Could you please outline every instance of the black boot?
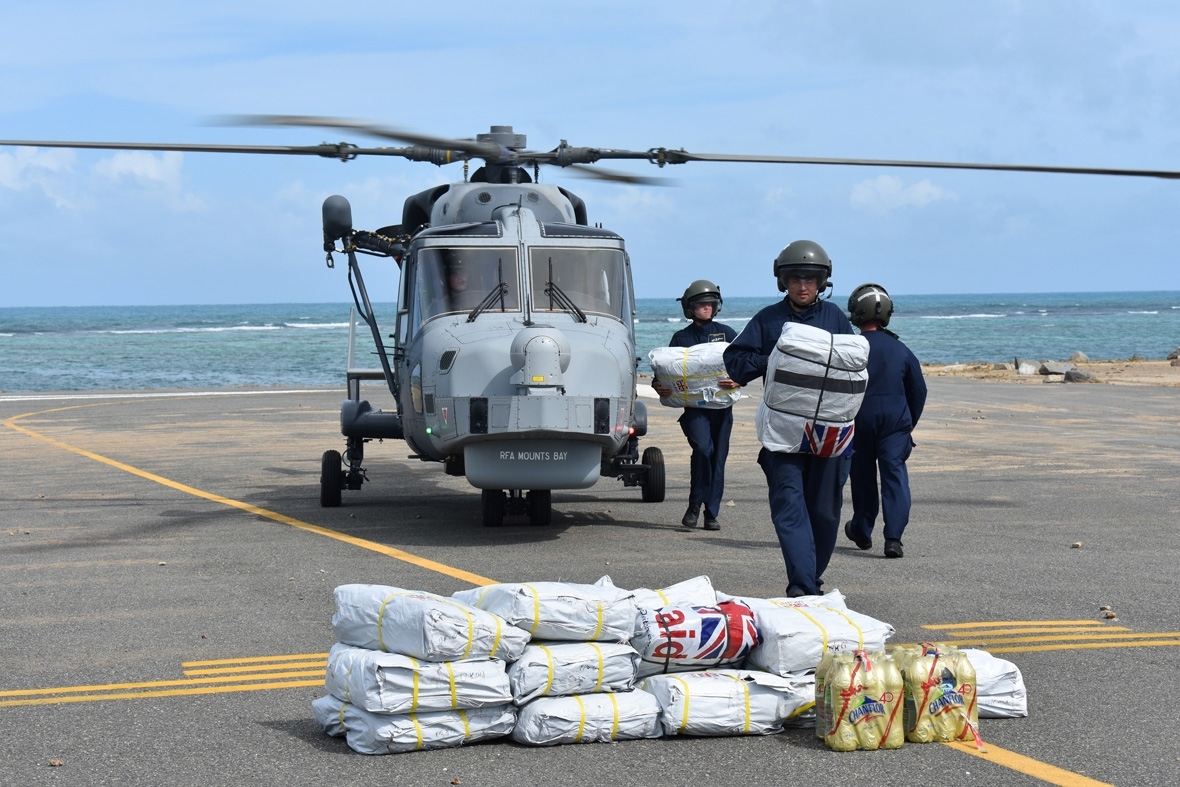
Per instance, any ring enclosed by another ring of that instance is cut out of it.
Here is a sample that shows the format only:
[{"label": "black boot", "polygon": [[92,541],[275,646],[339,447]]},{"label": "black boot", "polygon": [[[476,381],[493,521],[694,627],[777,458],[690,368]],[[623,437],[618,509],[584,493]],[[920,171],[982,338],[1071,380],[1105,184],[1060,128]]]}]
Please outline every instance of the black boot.
[{"label": "black boot", "polygon": [[690,503],[687,508],[685,513],[681,521],[682,525],[688,527],[694,527],[697,525],[700,513],[701,503]]}]

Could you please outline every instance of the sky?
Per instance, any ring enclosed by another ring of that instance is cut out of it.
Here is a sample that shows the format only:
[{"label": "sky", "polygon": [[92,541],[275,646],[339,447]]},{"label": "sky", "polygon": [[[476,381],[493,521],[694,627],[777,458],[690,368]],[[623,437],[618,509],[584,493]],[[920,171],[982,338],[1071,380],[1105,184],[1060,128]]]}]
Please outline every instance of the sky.
[{"label": "sky", "polygon": [[[443,137],[472,137],[496,124],[512,125],[538,151],[569,144],[643,150],[659,146],[699,152],[1180,170],[1180,5],[1165,1],[995,0],[960,5],[930,0],[586,2],[451,2],[445,7],[387,2],[82,2],[9,0],[0,7],[0,139],[299,145],[342,140],[361,145],[396,144],[338,130],[219,126],[210,119],[235,114],[308,114],[357,119]],[[609,163],[611,169],[674,179],[666,188],[605,183],[551,167],[540,174],[584,198],[590,218],[625,237],[639,297],[675,297],[695,278],[713,279],[727,296],[777,296],[771,261],[793,239],[819,241],[833,259],[836,294],[872,280],[896,294],[1180,290],[1180,180],[1072,175],[698,162],[663,169],[640,161]],[[82,151],[0,146],[0,307],[350,301],[344,268],[325,267],[319,215],[324,197],[339,193],[351,200],[355,227],[373,229],[400,221],[402,201],[419,190],[463,178],[461,168],[377,157],[344,163],[315,157]],[[397,273],[391,260],[367,262],[365,279],[375,300],[394,300]]]}]

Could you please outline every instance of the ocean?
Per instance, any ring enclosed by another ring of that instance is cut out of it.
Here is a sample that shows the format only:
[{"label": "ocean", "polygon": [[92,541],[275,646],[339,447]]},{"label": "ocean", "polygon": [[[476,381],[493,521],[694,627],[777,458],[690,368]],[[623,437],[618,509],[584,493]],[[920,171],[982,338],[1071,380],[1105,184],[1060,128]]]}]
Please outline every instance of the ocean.
[{"label": "ocean", "polygon": [[[311,387],[344,385],[350,303],[0,308],[0,392],[17,392],[258,386]],[[895,296],[896,312],[890,325],[924,363],[998,362],[1020,357],[1042,360],[1065,360],[1079,350],[1094,360],[1161,359],[1180,346],[1180,291],[1150,292]],[[673,298],[638,300],[636,332],[642,371],[648,371],[646,355],[687,323]],[[732,298],[726,299],[719,319],[740,331],[758,310],[778,298]],[[385,334],[392,330],[394,304],[374,305]],[[358,353],[371,350],[366,333],[358,335]],[[847,295],[832,300],[843,307]]]}]

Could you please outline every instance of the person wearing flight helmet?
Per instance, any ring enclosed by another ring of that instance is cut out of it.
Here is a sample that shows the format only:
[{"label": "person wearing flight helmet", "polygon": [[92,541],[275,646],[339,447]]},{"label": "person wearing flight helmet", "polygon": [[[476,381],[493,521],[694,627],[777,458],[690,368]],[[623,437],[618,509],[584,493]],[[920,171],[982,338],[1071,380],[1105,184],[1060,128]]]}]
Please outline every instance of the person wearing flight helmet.
[{"label": "person wearing flight helmet", "polygon": [[[788,598],[822,593],[823,577],[838,538],[844,484],[848,479],[850,458],[846,456],[822,457],[806,453],[789,453],[762,449],[757,459],[767,478],[771,516],[785,561],[788,579],[787,594]],[[836,334],[853,334],[852,326],[840,308],[820,297],[831,287],[832,262],[825,250],[812,240],[796,240],[785,247],[774,261],[773,271],[783,300],[759,311],[723,354],[730,378],[743,385],[766,375],[769,358],[787,322],[798,322]]]},{"label": "person wearing flight helmet", "polygon": [[[704,530],[719,531],[718,513],[724,490],[724,472],[733,420],[732,408],[713,409],[686,407],[678,422],[691,447],[689,503],[681,522],[685,527],[696,527],[704,505]],[[719,287],[710,281],[702,279],[692,282],[679,299],[684,315],[692,324],[672,335],[669,347],[689,347],[705,343],[733,341],[737,333],[732,327],[712,320],[720,311],[723,303]],[[662,396],[670,396],[672,388],[654,378],[651,386]],[[739,384],[726,377],[718,380],[718,387],[728,390],[738,389]]]},{"label": "person wearing flight helmet", "polygon": [[[853,516],[844,526],[845,536],[863,550],[872,549],[872,533],[878,512],[882,513],[885,558],[903,558],[902,536],[909,519],[911,499],[906,462],[914,445],[911,434],[923,411],[927,392],[919,361],[895,333],[886,329],[895,307],[888,293],[881,285],[868,283],[856,288],[848,299],[849,318],[869,343],[868,380],[862,404],[856,417],[850,477]],[[877,488],[878,467],[880,471],[880,497]]]}]

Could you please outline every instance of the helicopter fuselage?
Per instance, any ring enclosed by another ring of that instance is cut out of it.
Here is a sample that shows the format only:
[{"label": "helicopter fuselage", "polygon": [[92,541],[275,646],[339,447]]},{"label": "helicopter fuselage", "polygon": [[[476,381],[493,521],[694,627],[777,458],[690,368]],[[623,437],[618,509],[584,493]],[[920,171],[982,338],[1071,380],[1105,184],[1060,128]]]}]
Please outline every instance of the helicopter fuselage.
[{"label": "helicopter fuselage", "polygon": [[485,489],[578,489],[594,485],[605,462],[622,450],[632,434],[635,395],[634,302],[629,265],[622,238],[613,232],[574,223],[574,207],[557,187],[528,184],[454,184],[434,202],[432,226],[414,236],[404,256],[395,337],[394,362],[405,439],[418,456],[460,467],[472,485]]}]

